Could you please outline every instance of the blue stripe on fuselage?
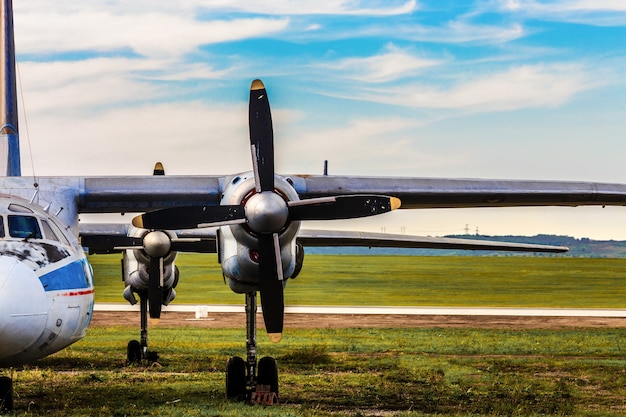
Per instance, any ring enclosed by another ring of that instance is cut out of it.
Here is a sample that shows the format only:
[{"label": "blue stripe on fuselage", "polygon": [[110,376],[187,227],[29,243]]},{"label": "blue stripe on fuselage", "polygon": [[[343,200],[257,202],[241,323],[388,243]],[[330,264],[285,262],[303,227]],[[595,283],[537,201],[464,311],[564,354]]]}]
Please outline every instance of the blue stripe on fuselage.
[{"label": "blue stripe on fuselage", "polygon": [[45,291],[54,291],[72,289],[90,288],[89,280],[87,279],[84,264],[80,259],[67,265],[52,271],[40,277],[40,281],[41,281]]}]

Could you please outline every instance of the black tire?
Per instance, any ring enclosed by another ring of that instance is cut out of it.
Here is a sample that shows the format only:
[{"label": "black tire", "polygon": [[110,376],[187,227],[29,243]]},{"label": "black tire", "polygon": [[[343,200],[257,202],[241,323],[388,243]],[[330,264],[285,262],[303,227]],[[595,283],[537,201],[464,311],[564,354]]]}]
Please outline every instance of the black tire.
[{"label": "black tire", "polygon": [[238,401],[242,401],[246,399],[246,362],[240,357],[235,356],[230,358],[227,363],[226,376],[226,397],[229,399],[233,399]]},{"label": "black tire", "polygon": [[258,361],[258,371],[257,384],[262,385],[266,385],[270,386],[270,390],[278,397],[279,393],[278,372],[277,364],[274,358],[270,357],[264,357]]},{"label": "black tire", "polygon": [[137,363],[141,363],[142,357],[142,349],[139,341],[135,340],[128,341],[127,350],[127,360],[129,364]]},{"label": "black tire", "polygon": [[13,398],[13,392],[12,379],[8,377],[0,377],[0,412],[7,412],[12,411],[14,407]]}]

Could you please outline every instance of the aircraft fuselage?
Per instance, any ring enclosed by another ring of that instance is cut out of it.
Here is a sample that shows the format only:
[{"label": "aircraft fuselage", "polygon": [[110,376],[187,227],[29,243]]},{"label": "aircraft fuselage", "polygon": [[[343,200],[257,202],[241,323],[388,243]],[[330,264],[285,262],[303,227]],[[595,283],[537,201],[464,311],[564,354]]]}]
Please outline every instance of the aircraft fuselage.
[{"label": "aircraft fuselage", "polygon": [[39,206],[17,197],[2,195],[0,201],[0,365],[5,367],[31,362],[63,349],[84,336],[92,315],[94,298],[93,275],[83,250],[76,237],[62,222]]}]

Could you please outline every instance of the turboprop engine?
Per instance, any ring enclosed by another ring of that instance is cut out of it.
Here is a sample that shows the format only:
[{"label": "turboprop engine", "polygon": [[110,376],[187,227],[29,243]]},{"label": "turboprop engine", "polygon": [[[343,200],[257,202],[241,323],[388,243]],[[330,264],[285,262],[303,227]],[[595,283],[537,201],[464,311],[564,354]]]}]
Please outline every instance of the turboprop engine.
[{"label": "turboprop engine", "polygon": [[221,205],[240,205],[244,207],[248,222],[221,228],[219,253],[224,275],[228,280],[230,288],[237,293],[247,293],[258,289],[260,276],[259,269],[259,234],[267,230],[278,230],[277,235],[278,246],[277,257],[280,261],[280,268],[282,275],[283,287],[287,279],[294,277],[294,272],[299,269],[297,263],[298,258],[297,253],[296,236],[300,228],[301,221],[290,221],[287,216],[288,203],[300,200],[298,196],[288,179],[276,175],[274,181],[274,192],[263,195],[257,192],[255,186],[254,173],[250,172],[233,177],[225,188],[221,201]]},{"label": "turboprop engine", "polygon": [[264,84],[259,79],[251,83],[249,107],[250,144],[253,171],[233,177],[224,188],[223,197],[220,205],[172,207],[142,214],[134,218],[132,223],[135,227],[164,230],[189,229],[213,226],[220,227],[219,242],[219,252],[224,274],[235,292],[249,294],[259,292],[266,329],[271,340],[279,341],[283,331],[285,278],[293,277],[297,266],[297,249],[296,236],[302,220],[336,220],[371,216],[392,211],[400,206],[400,199],[382,195],[348,195],[330,196],[300,200],[295,188],[288,178],[275,174],[273,131],[269,102]]},{"label": "turboprop engine", "polygon": [[178,283],[179,273],[175,263],[177,253],[172,250],[172,239],[177,238],[172,231],[151,231],[139,229],[129,231],[130,236],[141,238],[143,243],[141,248],[125,250],[123,256],[123,276],[126,286],[123,294],[125,299],[133,305],[137,303],[136,294],[147,294],[150,301],[150,316],[157,319],[160,315],[161,305],[167,305],[174,300],[176,293],[174,289]]}]

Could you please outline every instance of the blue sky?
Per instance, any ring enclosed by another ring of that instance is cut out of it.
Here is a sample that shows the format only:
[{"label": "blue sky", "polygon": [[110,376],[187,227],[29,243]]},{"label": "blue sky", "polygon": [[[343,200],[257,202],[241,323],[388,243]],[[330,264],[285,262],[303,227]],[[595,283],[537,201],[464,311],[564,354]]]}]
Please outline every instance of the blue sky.
[{"label": "blue sky", "polygon": [[[330,174],[387,176],[542,179],[626,182],[623,161],[626,133],[626,2],[615,0],[529,1],[271,1],[115,1],[103,0],[67,1],[19,0],[14,5],[18,62],[25,109],[21,124],[24,173],[43,175],[117,175],[150,173],[155,160],[162,160],[169,174],[225,174],[250,170],[247,129],[247,97],[251,79],[262,78],[268,88],[273,114],[279,173],[321,173],[324,159],[330,160]],[[488,234],[558,233],[582,237],[626,239],[625,209],[609,208],[424,210],[341,224],[341,228],[434,235],[463,232],[466,226]]]}]

